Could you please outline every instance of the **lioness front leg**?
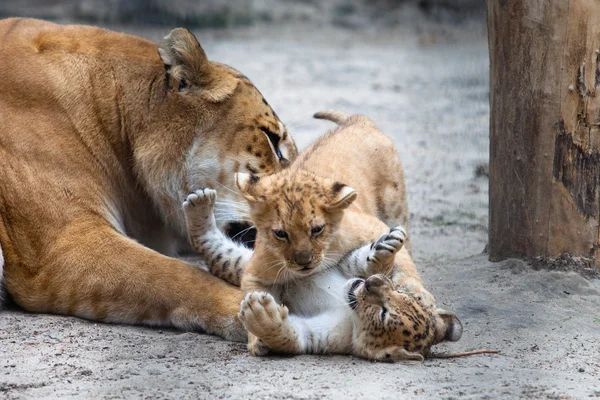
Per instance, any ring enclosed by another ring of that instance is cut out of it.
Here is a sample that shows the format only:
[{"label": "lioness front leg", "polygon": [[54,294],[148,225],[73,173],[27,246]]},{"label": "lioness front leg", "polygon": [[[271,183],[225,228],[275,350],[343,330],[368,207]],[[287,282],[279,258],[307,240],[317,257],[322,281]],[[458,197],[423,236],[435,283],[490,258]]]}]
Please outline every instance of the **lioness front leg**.
[{"label": "lioness front leg", "polygon": [[189,195],[183,204],[190,244],[208,266],[211,273],[233,285],[240,286],[243,269],[253,255],[251,250],[231,240],[222,233],[217,227],[214,215],[214,207],[217,196],[216,190],[207,188],[197,190]]},{"label": "lioness front leg", "polygon": [[234,287],[204,271],[182,261],[162,255],[117,232],[112,226],[91,216],[88,223],[78,223],[64,228],[59,236],[47,245],[51,250],[43,261],[43,269],[36,275],[24,281],[22,285],[11,292],[18,303],[28,311],[64,314],[105,322],[175,327],[186,330],[204,331],[235,341],[247,341],[247,334],[237,316],[242,295],[239,289]]}]

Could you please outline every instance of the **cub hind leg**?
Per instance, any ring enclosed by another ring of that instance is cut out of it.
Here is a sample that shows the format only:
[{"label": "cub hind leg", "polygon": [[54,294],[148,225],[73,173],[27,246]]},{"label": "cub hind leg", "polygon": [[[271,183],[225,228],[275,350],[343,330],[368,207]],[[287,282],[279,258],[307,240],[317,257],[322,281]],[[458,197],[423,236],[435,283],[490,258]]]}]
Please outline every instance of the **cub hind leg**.
[{"label": "cub hind leg", "polygon": [[240,286],[243,269],[253,255],[251,250],[231,240],[218,229],[215,219],[214,210],[217,194],[214,189],[204,188],[191,193],[183,203],[183,207],[187,225],[189,241],[193,248],[200,255],[212,274],[235,286]]}]

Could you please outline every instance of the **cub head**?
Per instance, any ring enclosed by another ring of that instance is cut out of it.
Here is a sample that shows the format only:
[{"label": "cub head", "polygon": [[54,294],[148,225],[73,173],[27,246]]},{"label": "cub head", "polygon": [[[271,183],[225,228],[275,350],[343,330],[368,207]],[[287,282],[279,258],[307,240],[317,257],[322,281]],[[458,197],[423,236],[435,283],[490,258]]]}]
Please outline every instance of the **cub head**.
[{"label": "cub head", "polygon": [[[177,28],[164,38],[158,49],[157,63],[154,67],[158,73],[149,84],[149,93],[138,113],[150,120],[132,140],[138,173],[145,181],[159,208],[169,221],[178,221],[181,232],[186,232],[180,204],[190,192],[202,187],[212,187],[218,191],[219,200],[216,207],[220,227],[226,229],[229,224],[248,219],[248,206],[234,186],[234,172],[269,174],[277,172],[288,166],[297,156],[297,149],[285,126],[262,95],[246,76],[229,66],[210,61],[195,36],[189,30]],[[141,93],[147,93],[146,87],[131,83],[129,86]],[[171,218],[178,213],[182,218]]]},{"label": "cub head", "polygon": [[[260,178],[255,175],[236,173],[236,185],[250,205],[252,219],[257,227],[256,249],[270,253],[277,259],[283,260],[282,267],[266,269],[264,279],[281,279],[277,283],[300,276],[306,276],[330,264],[328,253],[331,241],[335,238],[344,210],[357,198],[357,191],[341,183],[319,177],[307,171],[289,169],[276,174]],[[280,268],[284,272],[278,275]]]},{"label": "cub head", "polygon": [[424,306],[418,297],[404,290],[382,275],[373,275],[366,280],[358,279],[351,279],[346,286],[347,300],[352,312],[354,327],[354,348],[357,353],[366,358],[379,361],[392,362],[407,360],[423,361],[432,346],[444,341],[458,341],[462,334],[462,324],[454,314],[441,309]]}]

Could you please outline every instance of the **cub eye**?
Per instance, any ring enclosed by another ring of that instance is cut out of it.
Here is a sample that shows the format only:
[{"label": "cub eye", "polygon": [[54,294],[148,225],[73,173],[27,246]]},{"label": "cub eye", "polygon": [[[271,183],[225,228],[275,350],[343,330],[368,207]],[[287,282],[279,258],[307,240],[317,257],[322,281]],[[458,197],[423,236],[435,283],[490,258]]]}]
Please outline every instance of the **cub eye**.
[{"label": "cub eye", "polygon": [[285,231],[281,230],[273,230],[273,233],[275,237],[279,240],[286,240],[288,239],[288,235]]},{"label": "cub eye", "polygon": [[324,225],[320,225],[320,226],[313,227],[311,230],[311,236],[315,237],[322,233],[324,229]]},{"label": "cub eye", "polygon": [[381,308],[380,317],[381,321],[384,321],[388,311],[387,308],[383,307]]},{"label": "cub eye", "polygon": [[180,92],[187,88],[187,81],[185,79],[181,79],[180,83],[179,81],[179,86],[178,91]]}]

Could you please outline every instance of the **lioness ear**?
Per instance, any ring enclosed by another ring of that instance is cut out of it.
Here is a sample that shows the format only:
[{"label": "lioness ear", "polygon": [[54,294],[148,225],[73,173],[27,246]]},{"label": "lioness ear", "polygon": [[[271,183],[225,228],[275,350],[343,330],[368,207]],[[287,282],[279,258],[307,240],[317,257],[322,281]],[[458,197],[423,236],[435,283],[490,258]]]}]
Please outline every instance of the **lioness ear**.
[{"label": "lioness ear", "polygon": [[259,177],[257,175],[244,173],[235,173],[235,183],[237,187],[242,195],[248,202],[252,203],[256,203],[258,199],[251,194],[253,191],[254,185],[259,181]]},{"label": "lioness ear", "polygon": [[357,197],[357,192],[352,188],[343,184],[337,182],[332,186],[333,198],[326,206],[327,211],[334,211],[343,209],[348,208]]},{"label": "lioness ear", "polygon": [[462,336],[462,332],[463,330],[461,322],[456,315],[448,311],[441,309],[436,309],[436,313],[443,319],[445,328],[443,334],[443,340],[455,342],[459,340]]},{"label": "lioness ear", "polygon": [[160,56],[166,67],[169,78],[169,87],[182,92],[193,87],[198,87],[201,91],[202,95],[209,100],[217,102],[225,99],[231,95],[237,86],[238,81],[232,76],[222,71],[218,71],[210,62],[195,36],[189,30],[182,28],[176,28],[171,31],[162,41],[158,50]]}]

